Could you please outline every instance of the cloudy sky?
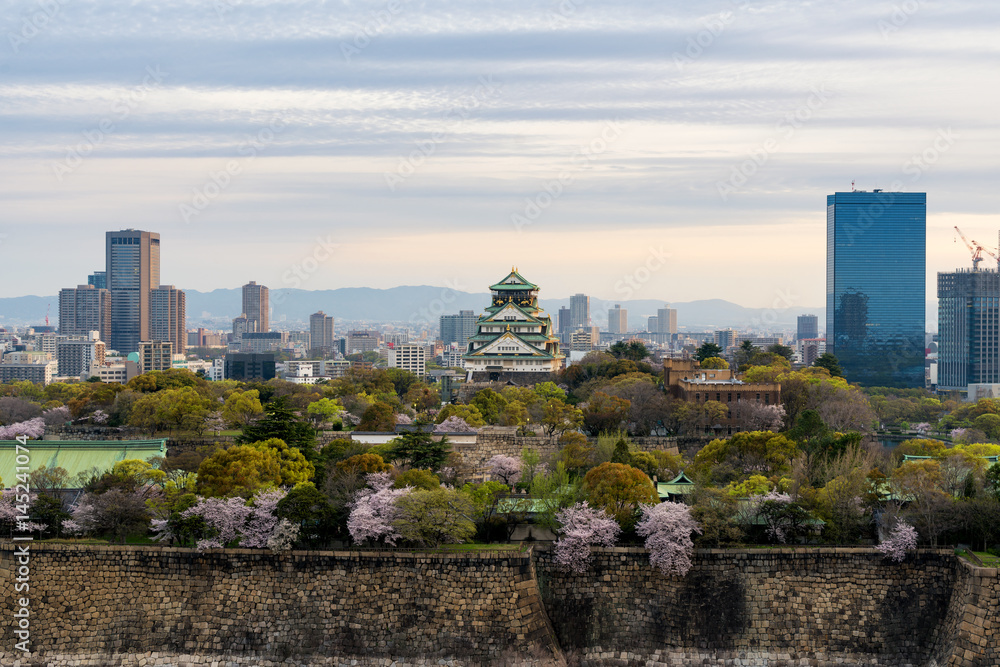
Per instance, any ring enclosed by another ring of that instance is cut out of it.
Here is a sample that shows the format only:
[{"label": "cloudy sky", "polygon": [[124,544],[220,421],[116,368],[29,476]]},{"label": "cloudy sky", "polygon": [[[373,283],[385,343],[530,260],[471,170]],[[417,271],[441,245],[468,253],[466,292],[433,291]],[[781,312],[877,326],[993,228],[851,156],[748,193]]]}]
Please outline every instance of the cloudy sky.
[{"label": "cloudy sky", "polygon": [[953,224],[981,242],[996,244],[998,131],[996,123],[1000,4],[984,0],[865,2],[846,1],[608,2],[593,0],[294,2],[206,0],[115,3],[78,0],[0,1],[0,295],[52,294],[103,267],[103,231],[135,226],[162,234],[162,282],[204,291],[256,280],[275,289],[430,284],[479,292],[515,264],[552,299],[583,291],[598,298],[727,299],[748,306],[816,306],[824,303],[825,195],[850,187],[928,192],[928,298],[933,298],[934,273],[967,264],[968,254],[954,239]]}]

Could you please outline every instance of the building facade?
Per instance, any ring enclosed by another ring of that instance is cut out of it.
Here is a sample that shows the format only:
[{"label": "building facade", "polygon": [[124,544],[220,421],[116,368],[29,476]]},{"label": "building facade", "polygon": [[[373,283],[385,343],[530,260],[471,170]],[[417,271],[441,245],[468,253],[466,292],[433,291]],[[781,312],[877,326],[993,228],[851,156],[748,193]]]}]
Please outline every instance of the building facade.
[{"label": "building facade", "polygon": [[255,281],[251,281],[242,287],[242,312],[248,320],[248,331],[259,332],[269,332],[269,290],[266,286],[258,285]]},{"label": "building facade", "polygon": [[111,298],[111,331],[108,343],[111,348],[123,354],[138,351],[140,341],[150,340],[150,291],[160,284],[160,238],[158,233],[130,229],[106,233],[106,279]]},{"label": "building facade", "polygon": [[57,342],[57,371],[59,376],[66,377],[75,377],[86,379],[97,374],[96,370],[105,363],[105,343],[99,340],[66,340]]},{"label": "building facade", "polygon": [[274,332],[248,332],[242,335],[239,352],[258,353],[273,352],[281,349],[283,342],[281,332],[276,331]]},{"label": "building facade", "polygon": [[270,380],[276,376],[276,367],[274,353],[253,354],[249,353],[230,353],[225,356],[224,367],[225,379],[245,381],[250,380]]},{"label": "building facade", "polygon": [[589,327],[591,323],[590,320],[590,297],[581,293],[570,297],[570,330],[574,331],[582,327]]},{"label": "building facade", "polygon": [[172,285],[161,285],[150,292],[150,327],[149,336],[150,340],[170,341],[173,345],[174,354],[185,354],[187,343],[186,316],[186,293]]},{"label": "building facade", "polygon": [[677,310],[667,307],[657,309],[657,332],[663,334],[670,334],[672,335],[677,333]]},{"label": "building facade", "polygon": [[966,391],[970,384],[1000,384],[1000,273],[992,269],[975,269],[937,274],[937,293],[939,306],[938,371],[938,389]]},{"label": "building facade", "polygon": [[819,338],[818,319],[816,315],[806,314],[808,315],[801,315],[797,317],[797,331],[796,340],[815,339]]},{"label": "building facade", "polygon": [[827,197],[827,277],[826,332],[827,350],[837,357],[848,381],[871,386],[924,387],[925,278],[926,262],[926,194],[875,191],[838,192]]},{"label": "building facade", "polygon": [[106,271],[96,271],[88,276],[88,284],[99,289],[107,289],[107,276]]},{"label": "building facade", "polygon": [[422,345],[408,343],[396,345],[388,350],[388,366],[391,368],[399,368],[410,372],[422,378],[426,375],[426,354],[427,348]]},{"label": "building facade", "polygon": [[352,330],[348,332],[347,343],[348,354],[354,354],[377,351],[379,343],[379,336],[377,331],[373,330]]},{"label": "building facade", "polygon": [[62,289],[59,294],[59,333],[66,335],[88,335],[93,331],[99,332],[101,340],[107,341],[111,333],[111,299],[109,291],[88,284],[72,288]]},{"label": "building facade", "polygon": [[468,339],[475,334],[477,317],[473,310],[462,310],[456,315],[440,315],[440,338],[444,345],[456,344],[461,350],[465,350],[468,344]]},{"label": "building facade", "polygon": [[565,357],[561,352],[558,338],[553,330],[551,319],[538,305],[538,286],[527,281],[513,269],[504,279],[490,287],[492,296],[491,304],[477,322],[477,333],[470,339],[467,353],[463,358],[466,369],[473,381],[486,381],[517,377],[528,381],[547,378],[548,374],[562,369]]},{"label": "building facade", "polygon": [[330,352],[333,346],[334,317],[326,315],[322,310],[310,315],[310,345],[312,349],[324,352]]},{"label": "building facade", "polygon": [[627,314],[627,309],[623,309],[618,303],[614,305],[616,306],[608,311],[608,333],[621,334],[627,333],[628,329]]},{"label": "building facade", "polygon": [[173,343],[169,341],[158,341],[141,341],[139,344],[139,365],[140,373],[146,373],[152,371],[163,371],[172,368],[173,347]]}]

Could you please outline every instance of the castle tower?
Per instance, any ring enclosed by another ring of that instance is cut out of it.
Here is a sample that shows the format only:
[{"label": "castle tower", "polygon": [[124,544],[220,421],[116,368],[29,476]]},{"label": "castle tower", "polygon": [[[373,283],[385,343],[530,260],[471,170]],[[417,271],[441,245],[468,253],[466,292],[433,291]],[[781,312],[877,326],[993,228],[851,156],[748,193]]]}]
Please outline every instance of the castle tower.
[{"label": "castle tower", "polygon": [[466,370],[474,381],[514,380],[520,384],[548,380],[548,374],[563,368],[564,355],[560,352],[558,336],[554,333],[551,318],[538,307],[538,286],[526,281],[513,267],[510,274],[498,283],[491,286],[492,303],[477,321],[475,335],[470,337],[464,360]]}]

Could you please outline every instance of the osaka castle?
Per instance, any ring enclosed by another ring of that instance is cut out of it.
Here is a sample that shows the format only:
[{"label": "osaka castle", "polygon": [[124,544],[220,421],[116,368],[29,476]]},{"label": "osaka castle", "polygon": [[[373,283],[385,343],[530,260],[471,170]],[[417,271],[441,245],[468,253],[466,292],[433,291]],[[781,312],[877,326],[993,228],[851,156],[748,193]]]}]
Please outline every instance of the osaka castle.
[{"label": "osaka castle", "polygon": [[538,286],[527,281],[514,268],[502,281],[490,286],[493,301],[484,314],[477,319],[477,331],[469,340],[468,347],[463,359],[470,381],[544,381],[549,373],[562,369],[564,358],[559,349],[559,338],[554,334],[551,318],[538,307]]}]

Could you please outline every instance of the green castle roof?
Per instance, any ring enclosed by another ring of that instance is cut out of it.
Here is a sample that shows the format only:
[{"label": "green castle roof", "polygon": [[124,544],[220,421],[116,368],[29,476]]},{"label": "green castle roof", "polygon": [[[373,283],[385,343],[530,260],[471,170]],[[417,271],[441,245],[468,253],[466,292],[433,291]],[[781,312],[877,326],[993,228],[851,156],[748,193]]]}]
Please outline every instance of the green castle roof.
[{"label": "green castle roof", "polygon": [[516,268],[512,267],[511,272],[503,279],[498,283],[490,286],[490,289],[496,291],[514,291],[537,290],[538,286],[531,283],[526,280],[517,272]]}]

